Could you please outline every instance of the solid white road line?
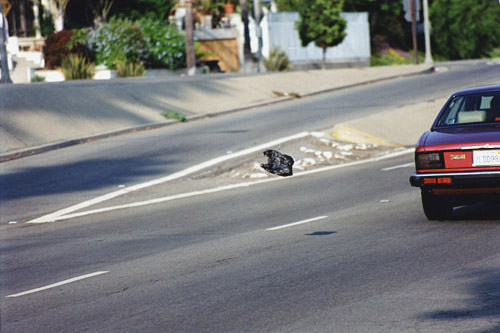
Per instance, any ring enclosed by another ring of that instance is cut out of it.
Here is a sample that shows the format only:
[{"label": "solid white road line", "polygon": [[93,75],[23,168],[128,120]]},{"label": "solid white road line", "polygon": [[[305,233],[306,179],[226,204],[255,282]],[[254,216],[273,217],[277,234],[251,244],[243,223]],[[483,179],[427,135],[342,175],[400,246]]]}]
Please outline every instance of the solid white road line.
[{"label": "solid white road line", "polygon": [[116,191],[66,208],[30,221],[27,223],[41,223],[54,222],[58,220],[60,216],[66,215],[71,213],[103,202],[131,192],[143,189],[177,179],[202,170],[206,168],[234,158],[242,156],[273,146],[310,135],[310,132],[302,132],[297,134],[276,140],[260,145],[231,154],[222,156],[205,162],[164,177]]},{"label": "solid white road line", "polygon": [[[278,181],[284,181],[299,177],[332,170],[337,169],[365,164],[400,156],[414,151],[414,149],[407,149],[372,158],[348,163],[329,166],[297,173],[292,177],[279,177],[260,180],[252,182],[247,182],[218,187],[210,189],[185,193],[143,201],[127,204],[107,207],[105,208],[85,211],[74,213],[73,212],[84,207],[76,209],[64,209],[28,222],[29,223],[45,223],[65,220],[122,209],[138,207],[155,204],[202,195],[230,190],[244,187],[248,187],[269,182]],[[92,200],[85,202],[86,204]]]},{"label": "solid white road line", "polygon": [[269,228],[265,230],[267,231],[273,231],[291,227],[303,224],[309,223],[315,221],[324,219],[328,217],[329,216],[321,216],[317,217],[305,220],[292,223],[275,227]]},{"label": "solid white road line", "polygon": [[412,167],[416,164],[414,162],[410,162],[410,163],[403,164],[394,166],[381,169],[383,171],[389,171],[402,168]]},{"label": "solid white road line", "polygon": [[59,282],[46,286],[34,289],[19,293],[6,296],[8,298],[13,298],[22,296],[34,293],[53,288],[64,285],[81,280],[100,275],[105,274],[110,272],[108,271],[98,271],[100,272],[96,272],[76,277]]}]

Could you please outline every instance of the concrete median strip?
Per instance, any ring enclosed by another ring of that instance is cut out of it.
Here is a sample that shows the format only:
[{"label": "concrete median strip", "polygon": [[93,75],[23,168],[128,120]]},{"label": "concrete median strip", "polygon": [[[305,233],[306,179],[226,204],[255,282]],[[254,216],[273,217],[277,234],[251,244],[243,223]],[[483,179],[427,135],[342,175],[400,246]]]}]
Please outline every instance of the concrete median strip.
[{"label": "concrete median strip", "polygon": [[342,124],[339,124],[334,127],[332,132],[332,136],[336,139],[348,142],[358,143],[362,143],[381,146],[396,147],[402,147],[402,144],[390,141],[390,140],[378,137],[347,126]]},{"label": "concrete median strip", "polygon": [[[323,172],[375,162],[413,153],[414,149],[399,149],[393,152],[383,155],[363,160],[347,163],[327,166],[297,173],[291,177],[278,177],[248,182],[244,182],[202,190],[184,193],[142,201],[96,209],[77,212],[78,211],[96,204],[119,196],[123,194],[130,193],[130,190],[124,189],[93,199],[41,217],[28,222],[29,223],[51,223],[81,217],[126,209],[135,208],[146,206],[199,196],[205,195],[247,187],[255,186],[266,183],[280,181],[288,181],[298,177],[306,176]],[[145,188],[154,184],[159,184],[158,180],[137,185],[137,187]],[[188,168],[178,174],[191,174]],[[171,175],[160,179],[164,182],[170,180]],[[259,150],[263,148],[259,146]]]},{"label": "concrete median strip", "polygon": [[447,100],[447,97],[440,97],[422,102],[395,107],[371,115],[363,118],[355,119],[339,124],[335,125],[331,131],[332,136],[336,139],[351,142],[371,144],[390,147],[415,146],[421,134],[430,128],[436,116]]},{"label": "concrete median strip", "polygon": [[27,223],[41,223],[54,222],[61,219],[61,217],[86,208],[115,198],[131,192],[140,190],[181,178],[199,171],[226,161],[274,146],[289,141],[302,138],[311,134],[308,132],[302,132],[297,134],[279,139],[231,154],[218,157],[175,173],[170,175],[139,184],[103,195],[99,197],[74,205],[50,214],[38,218],[30,221]]}]

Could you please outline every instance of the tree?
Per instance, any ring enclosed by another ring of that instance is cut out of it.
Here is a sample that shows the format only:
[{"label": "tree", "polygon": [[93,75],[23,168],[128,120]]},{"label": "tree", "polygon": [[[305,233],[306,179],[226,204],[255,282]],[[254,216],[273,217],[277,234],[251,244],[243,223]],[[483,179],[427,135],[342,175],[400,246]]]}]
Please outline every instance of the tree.
[{"label": "tree", "polygon": [[111,10],[109,14],[123,17],[131,20],[135,20],[147,17],[160,20],[167,20],[171,10],[176,4],[178,0],[119,0],[115,6]]},{"label": "tree", "polygon": [[433,32],[433,37],[435,44],[435,49],[439,54],[451,59],[461,59],[485,57],[496,47],[500,46],[500,22],[498,19],[500,16],[500,6],[497,1],[485,0],[434,0],[429,9]]},{"label": "tree", "polygon": [[89,2],[92,12],[94,16],[94,25],[96,26],[100,23],[106,21],[109,13],[113,5],[115,0],[94,0]]},{"label": "tree", "polygon": [[297,12],[299,11],[299,7],[301,3],[301,0],[275,0],[277,6],[277,10],[280,12]]},{"label": "tree", "polygon": [[69,0],[56,0],[57,8],[56,27],[56,31],[59,31],[64,29],[64,19],[66,8],[68,4]]},{"label": "tree", "polygon": [[[403,17],[403,1],[385,0],[344,0],[343,12],[369,12],[370,34],[372,42],[376,40],[389,43],[392,47],[399,47],[405,49],[410,45],[405,34],[405,25],[407,24]],[[372,45],[372,51],[377,52],[377,45]]]},{"label": "tree", "polygon": [[297,28],[303,47],[307,46],[310,42],[314,42],[316,46],[323,48],[323,59],[322,57],[323,68],[325,68],[326,60],[326,52],[328,47],[332,47],[341,43],[346,35],[345,29],[347,22],[340,14],[342,10],[343,0],[309,0],[307,4],[299,7],[299,12],[300,20],[297,24]]}]

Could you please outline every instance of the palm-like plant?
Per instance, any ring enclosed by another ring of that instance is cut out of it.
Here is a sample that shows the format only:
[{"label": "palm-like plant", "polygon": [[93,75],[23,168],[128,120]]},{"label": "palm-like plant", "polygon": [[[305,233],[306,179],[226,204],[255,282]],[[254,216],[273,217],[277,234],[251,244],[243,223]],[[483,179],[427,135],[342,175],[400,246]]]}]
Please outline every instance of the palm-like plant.
[{"label": "palm-like plant", "polygon": [[270,52],[270,56],[264,59],[264,64],[268,72],[269,71],[287,71],[292,69],[292,66],[286,53],[286,52],[278,48],[273,48]]}]

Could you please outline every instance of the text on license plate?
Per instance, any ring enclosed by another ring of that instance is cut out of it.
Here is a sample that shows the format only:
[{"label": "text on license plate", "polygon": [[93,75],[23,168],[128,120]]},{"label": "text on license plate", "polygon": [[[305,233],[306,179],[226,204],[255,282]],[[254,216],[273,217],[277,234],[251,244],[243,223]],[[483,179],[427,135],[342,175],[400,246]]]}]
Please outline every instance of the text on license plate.
[{"label": "text on license plate", "polygon": [[500,166],[500,150],[483,150],[481,151],[473,151],[473,166],[477,167],[478,166]]}]

